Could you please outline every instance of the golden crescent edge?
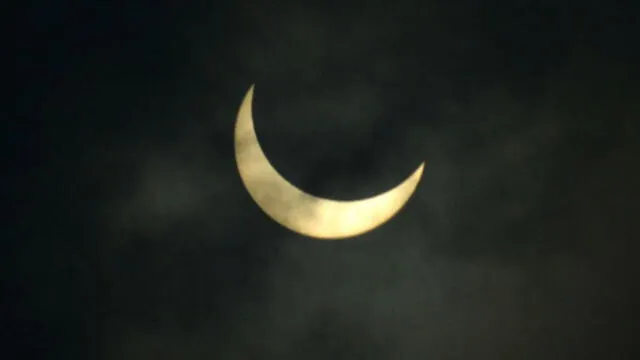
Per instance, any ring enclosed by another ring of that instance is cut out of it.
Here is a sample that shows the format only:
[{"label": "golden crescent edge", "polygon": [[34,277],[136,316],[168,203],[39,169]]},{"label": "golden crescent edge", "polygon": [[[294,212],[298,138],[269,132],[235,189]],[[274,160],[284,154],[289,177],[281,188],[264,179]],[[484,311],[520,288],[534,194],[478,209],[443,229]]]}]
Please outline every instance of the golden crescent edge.
[{"label": "golden crescent edge", "polygon": [[234,131],[234,142],[236,163],[242,182],[253,200],[270,218],[291,231],[313,238],[325,240],[336,240],[352,238],[370,231],[389,221],[404,207],[415,191],[423,173],[425,162],[421,163],[413,173],[397,186],[380,194],[368,198],[350,201],[341,201],[317,197],[307,193],[287,181],[271,164],[261,148],[255,131],[252,113],[253,96],[255,85],[252,85],[247,92],[239,109]]}]

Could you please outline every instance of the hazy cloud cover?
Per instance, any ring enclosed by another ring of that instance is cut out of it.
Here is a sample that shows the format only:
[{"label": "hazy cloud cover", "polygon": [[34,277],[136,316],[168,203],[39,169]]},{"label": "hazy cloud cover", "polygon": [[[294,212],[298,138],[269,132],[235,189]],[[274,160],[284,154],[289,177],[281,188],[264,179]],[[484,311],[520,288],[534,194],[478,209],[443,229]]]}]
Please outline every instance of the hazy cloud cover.
[{"label": "hazy cloud cover", "polygon": [[[92,30],[94,42],[79,58],[51,78],[32,97],[33,113],[50,121],[39,127],[38,178],[26,183],[32,190],[20,200],[21,225],[36,239],[16,248],[16,272],[24,275],[15,287],[29,290],[19,297],[29,325],[48,319],[50,324],[23,328],[24,347],[32,347],[54,328],[62,334],[41,349],[72,357],[86,347],[95,359],[422,359],[497,359],[632,358],[630,311],[638,289],[629,276],[636,267],[633,240],[637,239],[638,189],[638,72],[632,68],[634,52],[622,50],[622,34],[603,30],[604,17],[621,16],[616,26],[624,33],[623,11],[574,10],[544,2],[504,8],[495,1],[488,5],[410,2],[349,8],[326,5],[276,5],[249,1],[225,6],[195,3],[179,10],[162,4],[157,10],[127,8],[124,15],[86,17],[99,25],[77,24]],[[375,231],[349,241],[313,241],[283,229],[264,215],[242,187],[233,158],[233,126],[240,101],[251,84],[256,83],[254,113],[258,137],[275,167],[293,183],[317,195],[354,199],[378,193],[401,181],[424,159],[428,163],[418,191],[396,218]]]}]

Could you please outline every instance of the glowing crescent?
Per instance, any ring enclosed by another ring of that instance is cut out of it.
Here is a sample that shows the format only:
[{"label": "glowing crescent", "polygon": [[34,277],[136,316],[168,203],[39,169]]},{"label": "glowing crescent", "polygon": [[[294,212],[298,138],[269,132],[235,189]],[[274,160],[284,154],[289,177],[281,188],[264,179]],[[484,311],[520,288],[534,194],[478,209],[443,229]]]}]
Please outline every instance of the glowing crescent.
[{"label": "glowing crescent", "polygon": [[339,201],[316,197],[302,191],[283,178],[271,164],[263,152],[255,132],[252,114],[252,107],[254,86],[252,85],[246,94],[238,113],[235,128],[235,155],[240,176],[248,192],[261,209],[274,220],[292,231],[314,238],[330,240],[342,239],[362,234],[380,226],[394,216],[407,202],[419,183],[425,164],[424,162],[402,183],[392,189],[373,197],[352,201]]}]

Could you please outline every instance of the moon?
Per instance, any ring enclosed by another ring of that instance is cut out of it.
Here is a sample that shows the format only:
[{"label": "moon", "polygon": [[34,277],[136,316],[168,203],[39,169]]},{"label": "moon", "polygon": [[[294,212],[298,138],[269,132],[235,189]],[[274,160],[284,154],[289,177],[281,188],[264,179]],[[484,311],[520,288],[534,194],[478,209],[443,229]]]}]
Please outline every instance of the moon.
[{"label": "moon", "polygon": [[425,164],[424,162],[405,180],[394,188],[372,197],[351,201],[341,201],[317,197],[307,193],[290,183],[273,167],[261,148],[255,131],[252,113],[254,86],[253,84],[246,94],[238,112],[235,128],[235,157],[241,180],[252,198],[263,211],[275,221],[290,230],[309,237],[326,240],[334,240],[350,238],[366,233],[390,220],[407,202],[415,190],[421,178]]}]

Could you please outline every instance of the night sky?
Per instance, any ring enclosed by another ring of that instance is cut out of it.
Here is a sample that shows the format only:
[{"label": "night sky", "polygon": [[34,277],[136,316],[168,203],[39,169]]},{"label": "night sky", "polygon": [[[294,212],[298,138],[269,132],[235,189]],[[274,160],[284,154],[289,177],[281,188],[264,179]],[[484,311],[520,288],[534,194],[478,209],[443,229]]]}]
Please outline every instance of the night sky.
[{"label": "night sky", "polygon": [[[570,1],[535,0],[338,2],[240,1],[25,1],[15,16],[17,119],[5,122],[9,161],[3,187],[12,208],[5,244],[8,321],[2,320],[20,359],[188,360],[197,359],[397,359],[401,360],[514,359],[631,359],[638,355],[632,311],[639,297],[637,241],[640,237],[640,54],[633,31],[640,20],[638,1]],[[425,159],[428,163],[416,193],[401,212],[383,227],[348,241],[316,241],[289,231],[268,218],[249,197],[236,170],[233,143],[235,116],[244,94],[255,82],[255,127],[267,157],[287,179],[314,195],[347,200],[375,195],[400,183]]]}]

